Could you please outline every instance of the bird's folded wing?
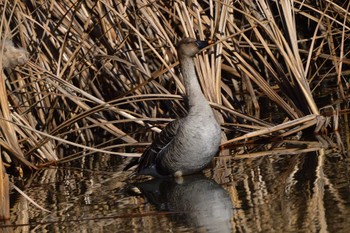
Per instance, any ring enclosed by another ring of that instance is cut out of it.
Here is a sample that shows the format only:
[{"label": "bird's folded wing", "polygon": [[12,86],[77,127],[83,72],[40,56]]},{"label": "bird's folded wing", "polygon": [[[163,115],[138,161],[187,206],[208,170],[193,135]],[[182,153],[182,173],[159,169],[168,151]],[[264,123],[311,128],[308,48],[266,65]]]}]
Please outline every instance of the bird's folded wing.
[{"label": "bird's folded wing", "polygon": [[155,163],[159,154],[161,153],[161,151],[169,145],[176,135],[180,124],[181,124],[181,119],[179,119],[171,122],[156,136],[153,142],[144,152],[139,161],[138,171],[139,171],[150,166]]}]

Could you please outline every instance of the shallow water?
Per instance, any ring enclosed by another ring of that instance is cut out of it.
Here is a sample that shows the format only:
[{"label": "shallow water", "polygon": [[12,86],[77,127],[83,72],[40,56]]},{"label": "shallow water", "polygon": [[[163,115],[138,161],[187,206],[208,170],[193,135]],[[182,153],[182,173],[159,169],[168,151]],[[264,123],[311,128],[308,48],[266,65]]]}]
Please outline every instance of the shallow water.
[{"label": "shallow water", "polygon": [[197,175],[175,180],[147,180],[143,182],[128,178],[129,172],[121,172],[123,166],[117,158],[108,156],[88,158],[78,167],[53,168],[39,171],[17,185],[31,198],[50,212],[40,210],[16,192],[12,190],[12,199],[11,220],[0,228],[5,232],[157,232],[347,232],[350,227],[350,207],[349,160],[340,156],[332,149],[304,152],[306,147],[301,147],[300,152],[259,157],[252,159],[219,158],[214,161],[212,168],[206,170],[203,175]]}]

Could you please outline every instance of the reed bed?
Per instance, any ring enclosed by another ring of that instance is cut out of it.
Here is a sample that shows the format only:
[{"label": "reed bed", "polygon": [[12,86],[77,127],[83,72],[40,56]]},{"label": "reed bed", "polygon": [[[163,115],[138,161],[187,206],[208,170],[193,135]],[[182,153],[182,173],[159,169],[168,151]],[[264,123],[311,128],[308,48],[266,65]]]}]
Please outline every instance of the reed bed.
[{"label": "reed bed", "polygon": [[[0,0],[1,27],[0,89],[3,94],[0,98],[0,140],[2,159],[0,166],[12,174],[20,174],[23,169],[36,169],[50,165],[74,160],[96,153],[114,154],[120,156],[138,156],[154,135],[168,122],[187,113],[183,101],[184,89],[179,72],[175,45],[183,37],[189,36],[201,39],[210,39],[215,42],[197,57],[196,63],[198,74],[203,91],[215,110],[224,130],[223,147],[230,148],[231,143],[239,140],[286,137],[310,129],[320,132],[335,129],[338,114],[349,99],[349,40],[350,30],[349,3],[342,1],[296,1],[288,0],[275,2],[264,0],[248,1],[244,0],[196,1],[154,1],[144,0],[122,1],[96,0],[32,1],[18,1]],[[334,99],[326,103],[332,110],[325,113],[320,109],[325,106],[315,103],[315,96],[328,94],[323,90],[330,86],[338,91],[330,96]],[[9,48],[20,53],[8,53]]]}]

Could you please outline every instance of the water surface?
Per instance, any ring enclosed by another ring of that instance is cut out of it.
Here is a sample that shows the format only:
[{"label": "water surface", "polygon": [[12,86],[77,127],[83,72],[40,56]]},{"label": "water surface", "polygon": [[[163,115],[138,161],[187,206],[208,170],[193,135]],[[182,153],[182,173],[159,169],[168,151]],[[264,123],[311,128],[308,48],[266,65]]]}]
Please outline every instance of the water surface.
[{"label": "water surface", "polygon": [[121,171],[125,161],[112,157],[105,156],[88,158],[78,166],[51,168],[39,171],[17,184],[28,196],[50,212],[40,210],[16,192],[12,191],[11,219],[1,229],[10,232],[137,232],[347,232],[350,227],[350,207],[349,160],[341,156],[333,149],[323,149],[306,152],[304,146],[292,153],[263,156],[252,159],[234,159],[230,157],[216,158],[212,167],[206,170],[203,175],[191,176],[176,180],[140,180],[128,178],[129,172]]}]

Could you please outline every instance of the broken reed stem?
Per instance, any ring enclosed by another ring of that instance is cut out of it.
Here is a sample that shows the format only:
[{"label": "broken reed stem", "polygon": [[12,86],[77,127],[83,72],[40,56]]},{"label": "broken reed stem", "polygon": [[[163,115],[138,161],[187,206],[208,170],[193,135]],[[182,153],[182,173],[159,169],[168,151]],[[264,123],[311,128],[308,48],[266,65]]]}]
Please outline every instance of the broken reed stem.
[{"label": "broken reed stem", "polygon": [[1,156],[0,157],[0,221],[3,220],[8,220],[10,217],[10,205],[9,186],[9,179],[8,175],[5,170],[4,167]]}]

